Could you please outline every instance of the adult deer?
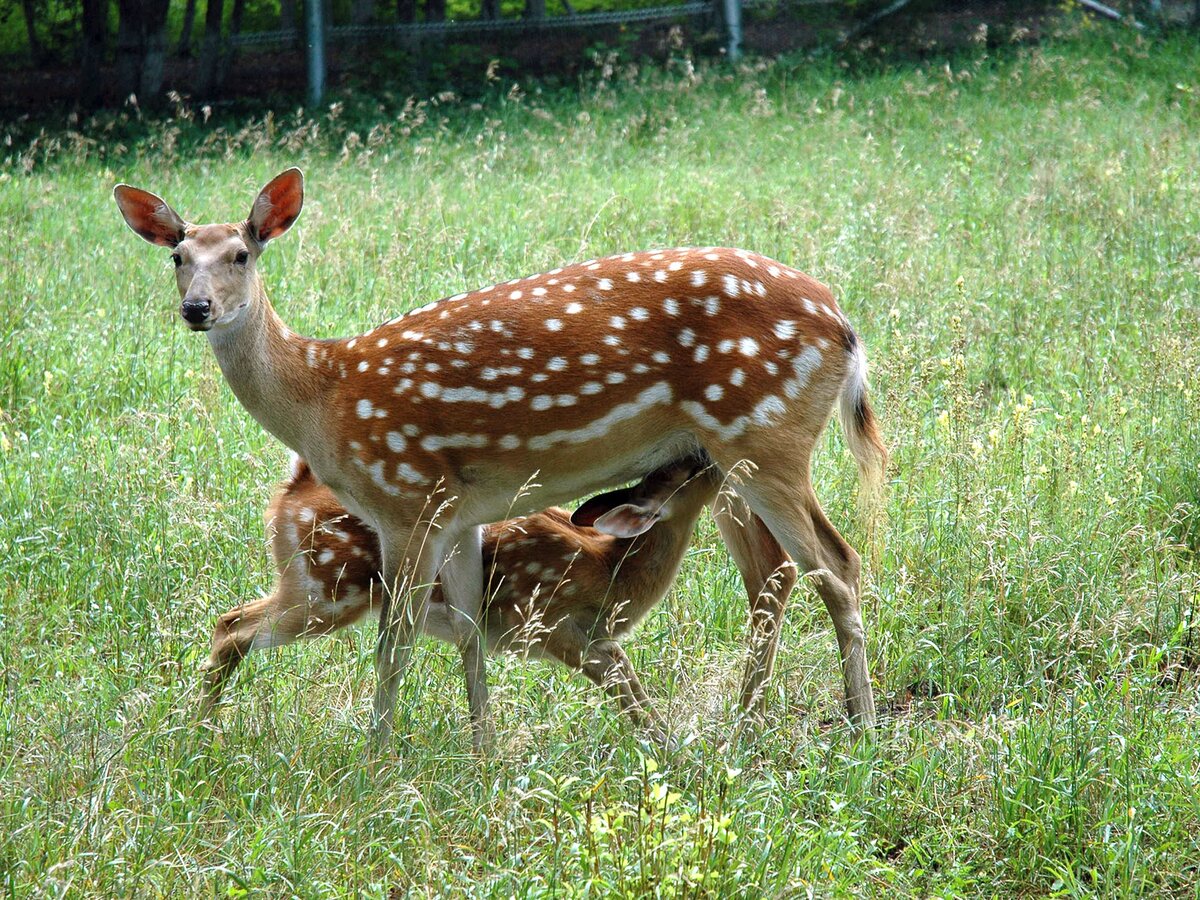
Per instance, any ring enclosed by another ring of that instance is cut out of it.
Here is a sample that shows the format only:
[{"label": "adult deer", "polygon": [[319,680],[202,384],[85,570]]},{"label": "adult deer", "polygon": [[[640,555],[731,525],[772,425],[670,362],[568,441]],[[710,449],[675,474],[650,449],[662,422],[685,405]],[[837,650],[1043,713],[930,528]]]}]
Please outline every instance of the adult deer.
[{"label": "adult deer", "polygon": [[[608,690],[636,723],[649,725],[653,738],[665,743],[666,732],[619,643],[666,594],[677,575],[700,512],[715,499],[720,485],[713,467],[681,460],[656,471],[633,487],[592,497],[573,516],[557,507],[484,527],[483,560],[486,583],[482,632],[488,652],[506,650],[555,659]],[[222,614],[214,630],[211,655],[206,664],[202,712],[212,712],[230,675],[250,652],[329,634],[357,622],[377,609],[384,594],[378,539],[374,532],[345,509],[302,459],[295,458],[290,476],[278,489],[265,514],[277,577],[268,595]],[[456,635],[440,585],[433,588],[423,629],[428,634],[454,643]],[[795,579],[794,567],[784,567],[773,590],[786,597]]]},{"label": "adult deer", "polygon": [[[754,472],[735,486],[742,514],[718,517],[719,527],[755,601],[752,620],[761,632],[748,660],[742,700],[757,704],[774,656],[784,599],[754,589],[789,553],[812,577],[838,632],[849,716],[866,727],[875,719],[858,592],[860,558],[826,519],[810,483],[811,450],[837,404],[850,448],[867,483],[878,483],[887,457],[866,394],[866,356],[828,288],[790,267],[744,250],[691,248],[633,253],[563,267],[431,303],[351,339],[315,340],[292,334],[269,303],[255,264],[268,243],[288,230],[302,211],[304,177],[295,167],[277,176],[259,193],[245,222],[191,226],[155,194],[117,185],[115,198],[128,225],[144,239],[172,250],[183,319],[193,330],[206,332],[223,373],[239,400],[264,427],[307,460],[320,481],[379,535],[385,585],[376,658],[375,724],[381,741],[390,735],[397,688],[439,572],[451,623],[464,664],[475,745],[487,742],[486,675],[480,628],[483,600],[481,526],[635,479],[673,460],[706,454],[724,474],[743,464]],[[440,504],[431,512],[429,496],[439,488]]]}]

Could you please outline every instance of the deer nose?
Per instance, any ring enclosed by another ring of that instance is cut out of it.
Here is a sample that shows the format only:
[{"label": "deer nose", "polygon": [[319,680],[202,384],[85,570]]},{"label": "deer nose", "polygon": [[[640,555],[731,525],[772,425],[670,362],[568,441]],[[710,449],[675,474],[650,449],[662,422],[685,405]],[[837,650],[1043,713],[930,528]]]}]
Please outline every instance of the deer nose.
[{"label": "deer nose", "polygon": [[190,298],[184,300],[181,306],[181,314],[185,321],[194,325],[201,324],[207,320],[210,314],[211,304],[207,298]]}]

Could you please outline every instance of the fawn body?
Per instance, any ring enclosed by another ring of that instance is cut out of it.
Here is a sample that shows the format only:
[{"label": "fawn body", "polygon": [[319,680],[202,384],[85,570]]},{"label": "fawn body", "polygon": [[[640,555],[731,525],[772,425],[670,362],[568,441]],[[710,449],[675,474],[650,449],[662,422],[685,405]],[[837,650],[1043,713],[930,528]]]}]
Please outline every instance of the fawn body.
[{"label": "fawn body", "polygon": [[[635,487],[591,498],[574,516],[558,508],[485,526],[482,548],[486,584],[482,631],[488,652],[508,650],[555,659],[609,690],[637,723],[648,720],[658,740],[665,737],[639,680],[619,643],[665,595],[675,580],[700,511],[715,499],[719,485],[714,469],[682,461],[654,472]],[[384,588],[380,574],[379,540],[372,530],[346,510],[327,487],[319,483],[305,462],[296,458],[290,478],[281,485],[267,509],[266,520],[277,577],[269,595],[222,614],[214,631],[211,656],[206,666],[203,711],[210,712],[235,668],[251,651],[327,634],[377,612]],[[430,597],[423,631],[455,644],[453,623],[439,584]],[[785,567],[780,588],[788,591],[795,572]]]},{"label": "fawn body", "polygon": [[220,367],[238,399],[265,428],[306,459],[321,482],[379,535],[384,585],[377,650],[376,727],[381,740],[389,735],[397,685],[424,620],[430,588],[439,577],[464,667],[476,746],[487,743],[486,671],[479,624],[483,607],[482,526],[639,478],[674,459],[707,456],[722,474],[746,468],[717,523],[750,591],[754,630],[742,700],[755,705],[772,664],[785,598],[770,593],[768,576],[791,557],[812,577],[837,629],[850,716],[865,727],[875,718],[858,592],[860,558],[825,517],[811,485],[810,453],[836,405],[863,479],[878,484],[887,457],[866,394],[866,358],[861,344],[827,287],[790,267],[745,250],[690,248],[633,253],[575,264],[433,302],[351,339],[317,340],[299,337],[283,324],[268,300],[255,264],[267,243],[290,228],[303,206],[303,178],[292,168],[263,187],[245,221],[227,225],[189,225],[156,195],[120,184],[115,197],[128,224],[144,239],[173,249],[182,316],[192,329],[206,332]]}]

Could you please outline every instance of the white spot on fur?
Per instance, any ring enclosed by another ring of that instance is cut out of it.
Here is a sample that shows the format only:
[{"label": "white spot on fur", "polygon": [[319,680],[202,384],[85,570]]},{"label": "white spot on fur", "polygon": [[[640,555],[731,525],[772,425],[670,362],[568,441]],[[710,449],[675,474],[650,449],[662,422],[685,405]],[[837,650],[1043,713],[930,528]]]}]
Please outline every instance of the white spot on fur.
[{"label": "white spot on fur", "polygon": [[706,272],[702,270],[696,270],[691,273],[691,284],[695,287],[700,287],[706,284],[707,279]]},{"label": "white spot on fur", "polygon": [[399,479],[411,484],[422,484],[427,483],[432,480],[416,469],[407,461],[402,461],[396,467],[396,474]]},{"label": "white spot on fur", "polygon": [[540,451],[548,449],[558,444],[583,444],[603,437],[617,425],[623,422],[636,417],[653,406],[670,403],[673,397],[671,386],[664,381],[642,390],[633,401],[616,405],[603,416],[580,428],[559,430],[530,438],[527,445],[531,450]]},{"label": "white spot on fur", "polygon": [[752,338],[746,337],[738,340],[738,347],[741,354],[748,357],[753,357],[758,354],[760,347],[757,341]]},{"label": "white spot on fur", "polygon": [[677,339],[680,345],[684,347],[691,347],[695,342],[695,332],[689,328],[684,328],[678,334]]},{"label": "white spot on fur", "polygon": [[679,313],[679,304],[675,299],[669,298],[665,298],[663,301],[663,308],[665,313],[670,316],[677,316]]},{"label": "white spot on fur", "polygon": [[635,307],[629,310],[629,315],[631,319],[638,321],[646,321],[649,317],[649,312],[645,308],[639,307]]},{"label": "white spot on fur", "polygon": [[398,432],[392,431],[387,433],[386,438],[386,443],[389,449],[395,453],[403,453],[407,446],[407,442],[404,436]]},{"label": "white spot on fur", "polygon": [[437,436],[427,436],[420,441],[421,447],[429,452],[437,452],[445,448],[485,448],[489,442],[486,435],[478,434],[454,434],[445,437]]},{"label": "white spot on fur", "polygon": [[823,357],[820,351],[814,347],[808,347],[792,360],[792,365],[794,377],[785,381],[783,387],[784,393],[790,398],[797,398],[808,382],[812,374],[821,364]]},{"label": "white spot on fur", "polygon": [[557,332],[563,328],[561,320],[554,318],[546,319],[545,327],[552,332]]}]

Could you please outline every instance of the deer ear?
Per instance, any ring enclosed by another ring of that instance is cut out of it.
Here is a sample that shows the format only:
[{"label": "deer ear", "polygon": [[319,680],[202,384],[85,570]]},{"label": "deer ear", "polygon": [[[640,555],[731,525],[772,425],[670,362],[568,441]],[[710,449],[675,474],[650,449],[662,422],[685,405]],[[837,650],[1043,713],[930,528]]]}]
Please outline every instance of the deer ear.
[{"label": "deer ear", "polygon": [[183,240],[186,225],[174,210],[159,197],[149,192],[123,184],[118,184],[114,189],[114,197],[125,221],[132,230],[148,242],[161,246],[174,247]]},{"label": "deer ear", "polygon": [[626,503],[633,493],[630,488],[622,488],[593,496],[584,502],[571,516],[571,523],[576,526],[583,527],[594,527],[597,519],[622,504]]},{"label": "deer ear", "polygon": [[647,532],[660,518],[658,510],[651,512],[645,507],[632,504],[623,504],[613,508],[596,519],[593,527],[602,533],[619,538],[632,538]]},{"label": "deer ear", "polygon": [[293,167],[276,176],[260,192],[255,200],[247,222],[251,236],[260,244],[264,245],[272,239],[285,233],[299,216],[303,205],[303,175],[300,169]]}]

